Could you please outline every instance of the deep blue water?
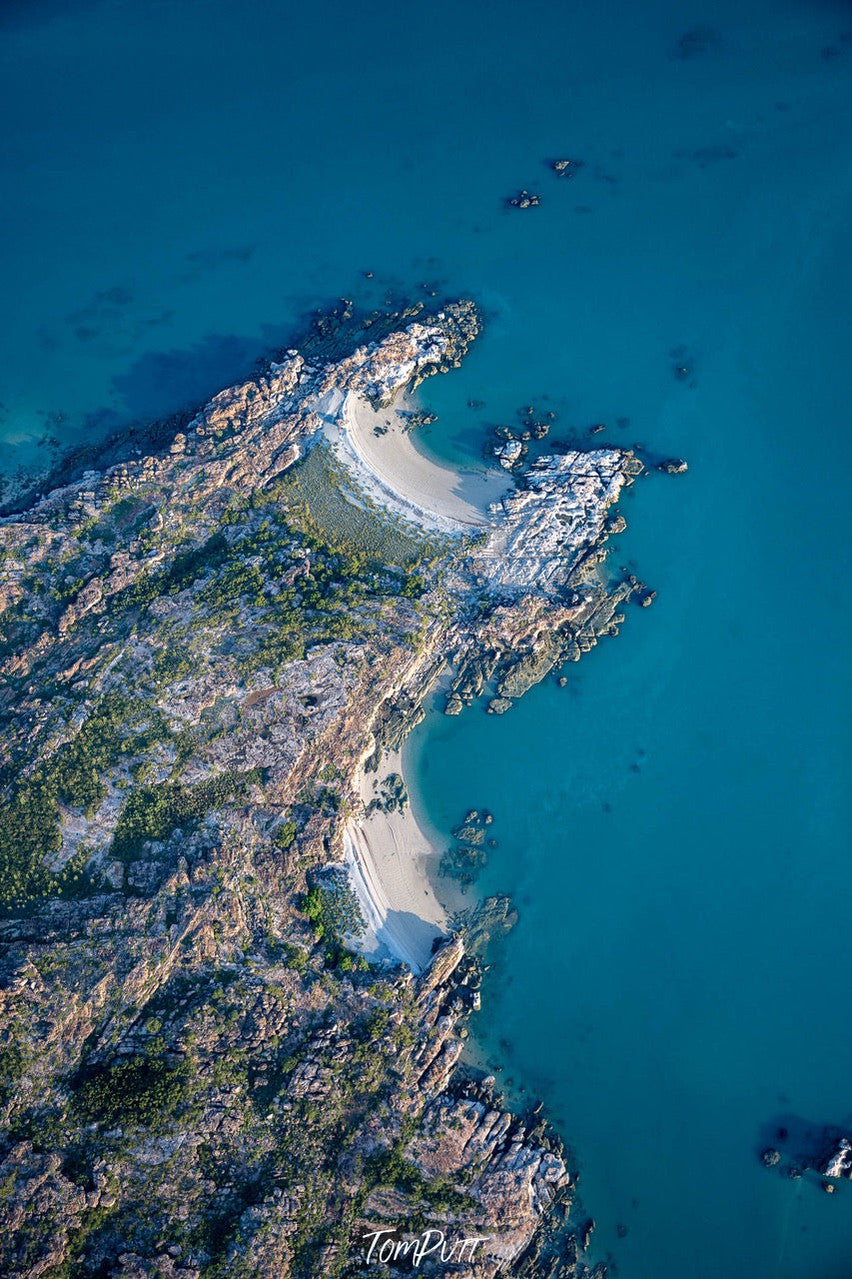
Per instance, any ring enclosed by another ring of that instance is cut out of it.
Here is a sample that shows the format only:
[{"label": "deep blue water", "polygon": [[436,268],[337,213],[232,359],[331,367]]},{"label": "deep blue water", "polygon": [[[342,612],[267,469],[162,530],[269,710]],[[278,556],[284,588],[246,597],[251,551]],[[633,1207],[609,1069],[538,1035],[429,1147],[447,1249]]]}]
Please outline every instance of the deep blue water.
[{"label": "deep blue water", "polygon": [[[852,145],[852,6],[824,0],[556,4],[356,5],[93,0],[7,3],[0,10],[2,342],[3,462],[30,465],[45,431],[70,444],[115,424],[167,413],[245,372],[258,352],[283,340],[303,310],[344,292],[362,301],[427,280],[481,299],[491,320],[462,371],[428,383],[426,401],[441,414],[424,445],[449,459],[478,454],[486,425],[545,395],[560,415],[556,431],[629,417],[609,438],[688,457],[687,477],[642,479],[623,503],[630,523],[615,562],[633,560],[660,597],[572,671],[569,687],[536,689],[502,720],[472,710],[455,721],[431,716],[412,743],[425,815],[447,831],[471,802],[492,808],[499,838],[482,886],[514,894],[522,917],[490,975],[478,1033],[515,1085],[543,1098],[578,1151],[585,1204],[598,1220],[595,1256],[611,1253],[626,1279],[838,1278],[852,1269],[852,1197],[767,1173],[755,1158],[768,1125],[852,1121],[852,1028],[846,998],[850,965],[848,535]],[[542,193],[540,209],[506,213],[501,198],[521,185]],[[542,161],[565,153],[586,163],[572,181],[552,178]]]}]

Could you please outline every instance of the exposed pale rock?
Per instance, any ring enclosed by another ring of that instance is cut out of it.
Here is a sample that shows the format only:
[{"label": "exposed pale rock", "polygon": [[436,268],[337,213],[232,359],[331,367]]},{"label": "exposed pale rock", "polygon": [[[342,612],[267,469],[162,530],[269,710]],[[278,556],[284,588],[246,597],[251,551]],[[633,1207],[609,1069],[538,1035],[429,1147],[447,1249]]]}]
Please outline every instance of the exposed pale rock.
[{"label": "exposed pale rock", "polygon": [[485,545],[474,553],[475,571],[491,589],[509,598],[531,592],[558,595],[586,556],[603,537],[608,508],[616,501],[625,482],[637,472],[632,454],[610,449],[550,456],[539,459],[526,474],[526,488],[514,490],[491,508],[496,524]]},{"label": "exposed pale rock", "polygon": [[852,1143],[847,1137],[842,1137],[835,1144],[831,1152],[826,1158],[820,1168],[820,1172],[826,1177],[852,1179]]},{"label": "exposed pale rock", "polygon": [[512,439],[497,448],[493,451],[504,469],[511,470],[521,463],[526,453],[525,445],[521,441]]}]

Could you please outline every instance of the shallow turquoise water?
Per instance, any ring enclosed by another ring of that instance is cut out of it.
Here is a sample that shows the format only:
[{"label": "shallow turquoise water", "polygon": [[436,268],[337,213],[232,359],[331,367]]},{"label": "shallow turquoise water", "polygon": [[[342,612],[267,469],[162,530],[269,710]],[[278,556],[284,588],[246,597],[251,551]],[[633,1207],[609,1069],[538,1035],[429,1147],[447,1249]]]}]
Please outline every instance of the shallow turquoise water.
[{"label": "shallow turquoise water", "polygon": [[[545,395],[561,415],[555,432],[628,416],[608,437],[689,457],[687,477],[640,480],[624,503],[630,523],[615,562],[635,561],[660,598],[572,671],[569,688],[539,687],[502,721],[473,711],[454,721],[431,717],[413,742],[426,816],[446,831],[471,802],[493,809],[500,839],[483,886],[515,894],[522,918],[492,973],[478,1033],[518,1086],[543,1097],[576,1147],[600,1257],[611,1252],[628,1279],[739,1276],[833,1279],[849,1272],[852,1199],[768,1174],[755,1159],[766,1125],[791,1117],[818,1123],[852,1120],[852,1032],[844,999],[849,968],[849,801],[848,550],[850,247],[852,13],[843,3],[651,3],[438,5],[401,14],[392,4],[290,6],[72,0],[64,4],[6,4],[0,12],[3,112],[0,258],[6,287],[0,380],[6,467],[42,454],[33,441],[47,429],[66,444],[116,423],[168,412],[245,372],[258,352],[282,340],[302,310],[345,292],[361,300],[431,279],[484,302],[489,328],[460,372],[428,384],[427,400],[441,415],[423,443],[443,457],[477,456],[486,425]],[[501,198],[523,184],[542,193],[541,209],[506,213]],[[586,161],[573,181],[556,181],[541,161],[565,153]],[[672,350],[683,345],[693,376],[674,378]]]}]

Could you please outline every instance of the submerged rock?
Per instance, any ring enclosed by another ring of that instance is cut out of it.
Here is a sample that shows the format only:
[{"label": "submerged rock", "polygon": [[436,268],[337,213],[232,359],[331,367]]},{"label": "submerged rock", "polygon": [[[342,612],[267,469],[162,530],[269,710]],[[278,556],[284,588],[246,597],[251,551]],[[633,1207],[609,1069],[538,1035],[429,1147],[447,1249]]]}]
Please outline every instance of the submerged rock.
[{"label": "submerged rock", "polygon": [[657,469],[662,472],[670,475],[674,475],[686,473],[688,469],[688,464],[686,460],[682,458],[670,458],[658,464]]},{"label": "submerged rock", "polygon": [[[484,956],[488,947],[493,940],[509,932],[518,922],[518,913],[509,897],[501,895],[488,897],[465,913],[459,922],[467,951],[478,957]],[[492,1086],[497,1081],[491,1078]]]}]

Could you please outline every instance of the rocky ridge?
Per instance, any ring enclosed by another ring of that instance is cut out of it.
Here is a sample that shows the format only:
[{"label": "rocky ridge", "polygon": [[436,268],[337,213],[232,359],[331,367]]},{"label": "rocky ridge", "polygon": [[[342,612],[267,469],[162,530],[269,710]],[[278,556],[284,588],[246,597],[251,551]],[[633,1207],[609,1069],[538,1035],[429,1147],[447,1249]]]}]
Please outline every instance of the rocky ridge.
[{"label": "rocky ridge", "polygon": [[166,451],[87,472],[0,523],[2,781],[0,958],[3,1272],[11,1276],[350,1275],[383,1273],[364,1256],[365,1233],[439,1223],[452,1236],[488,1235],[488,1247],[439,1271],[471,1277],[558,1272],[529,1247],[553,1198],[570,1199],[570,1178],[558,1143],[537,1118],[526,1122],[505,1111],[490,1085],[471,1083],[460,1068],[459,1022],[478,1001],[478,965],[459,938],[448,940],[424,975],[371,971],[351,954],[318,870],[339,858],[359,760],[402,741],[441,671],[451,668],[450,714],[487,691],[497,712],[552,670],[616,631],[636,587],[602,572],[608,506],[640,468],[631,454],[611,449],[541,460],[504,501],[487,536],[439,548],[378,522],[365,545],[350,544],[328,520],[334,485],[319,493],[299,477],[332,393],[364,395],[377,403],[460,360],[479,327],[474,305],[457,302],[426,318],[402,316],[398,327],[327,362],[290,350],[248,382],[219,393],[177,433]]}]

